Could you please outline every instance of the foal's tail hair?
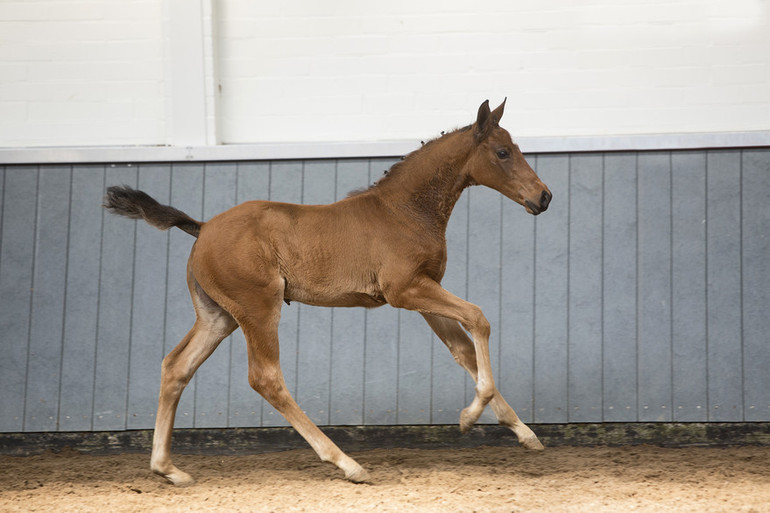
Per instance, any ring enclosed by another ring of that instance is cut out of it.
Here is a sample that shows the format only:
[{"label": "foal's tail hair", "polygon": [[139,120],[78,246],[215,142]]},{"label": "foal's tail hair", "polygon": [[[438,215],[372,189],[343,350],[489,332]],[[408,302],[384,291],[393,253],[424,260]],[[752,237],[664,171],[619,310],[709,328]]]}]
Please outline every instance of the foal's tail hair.
[{"label": "foal's tail hair", "polygon": [[193,219],[183,212],[173,207],[161,204],[144,192],[125,185],[121,186],[109,186],[102,206],[112,213],[134,219],[143,219],[151,225],[162,230],[166,230],[172,227],[176,227],[197,238],[203,223]]}]

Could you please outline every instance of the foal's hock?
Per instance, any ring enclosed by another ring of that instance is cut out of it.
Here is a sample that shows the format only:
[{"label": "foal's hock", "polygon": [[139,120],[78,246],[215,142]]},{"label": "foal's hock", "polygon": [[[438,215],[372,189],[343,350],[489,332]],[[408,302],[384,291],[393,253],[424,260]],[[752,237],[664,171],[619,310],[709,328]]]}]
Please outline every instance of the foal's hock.
[{"label": "foal's hock", "polygon": [[316,306],[375,307],[386,304],[419,312],[477,384],[474,400],[460,415],[460,428],[466,432],[478,419],[488,403],[502,424],[510,428],[524,447],[538,450],[544,447],[499,394],[492,374],[488,343],[490,327],[480,308],[449,293],[439,285],[446,269],[447,252],[445,234],[450,214],[463,189],[474,184],[491,187],[521,205],[533,216],[547,210],[552,195],[530,167],[506,130],[499,126],[505,102],[492,112],[487,100],[480,106],[475,123],[429,142],[392,167],[384,177],[368,189],[329,205],[300,205],[261,201],[245,202],[203,223],[172,207],[161,205],[145,193],[125,186],[108,188],[104,206],[113,213],[145,221],[160,229],[177,227],[197,238],[188,261],[187,281],[197,319],[188,334],[163,360],[160,392],[150,468],[177,486],[192,484],[193,478],[173,465],[170,451],[172,429],[179,397],[196,370],[228,335],[240,325],[247,341],[249,384],[290,422],[324,461],[335,463],[353,483],[368,480],[367,472],[326,437],[302,411],[287,390],[279,363],[278,323],[283,302],[296,301]]}]

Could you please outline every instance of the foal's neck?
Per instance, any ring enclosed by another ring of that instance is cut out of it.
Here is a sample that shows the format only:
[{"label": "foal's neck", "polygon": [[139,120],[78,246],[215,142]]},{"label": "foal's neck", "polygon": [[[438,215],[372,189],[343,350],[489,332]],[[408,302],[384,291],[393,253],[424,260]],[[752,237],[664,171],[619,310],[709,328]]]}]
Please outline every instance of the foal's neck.
[{"label": "foal's neck", "polygon": [[461,131],[456,131],[428,143],[422,148],[407,156],[393,172],[393,176],[383,182],[379,191],[386,202],[404,212],[415,221],[437,235],[443,237],[452,211],[463,190],[474,182],[464,169],[473,149],[472,136]]}]

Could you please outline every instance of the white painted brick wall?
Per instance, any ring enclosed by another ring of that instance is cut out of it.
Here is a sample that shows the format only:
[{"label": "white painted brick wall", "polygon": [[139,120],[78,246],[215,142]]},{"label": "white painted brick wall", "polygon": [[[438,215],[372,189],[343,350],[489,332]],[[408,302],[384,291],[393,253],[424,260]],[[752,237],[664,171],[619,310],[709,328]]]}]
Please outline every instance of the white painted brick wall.
[{"label": "white painted brick wall", "polygon": [[159,144],[165,141],[164,81],[161,0],[98,0],[73,2],[61,0],[1,0],[0,5],[0,146],[47,146]]},{"label": "white painted brick wall", "polygon": [[227,0],[221,10],[221,139],[227,142],[361,140],[426,138],[446,128],[471,121],[479,102],[488,97],[494,102],[510,97],[504,125],[520,136],[600,135],[770,130],[770,3],[760,0],[549,0],[540,1],[506,0],[475,2],[448,0],[379,2],[253,2],[249,0]]},{"label": "white painted brick wall", "polygon": [[[505,126],[518,136],[547,136],[725,132],[770,129],[770,2],[763,0],[495,0],[480,2],[445,0],[371,2],[356,0],[308,1],[218,0],[209,9],[208,0],[204,1],[205,70],[208,142],[244,143],[424,139],[472,120],[479,102],[488,97],[493,103],[509,97]],[[169,120],[168,60],[164,60],[164,0],[0,0],[0,146],[130,145],[174,143]]]}]

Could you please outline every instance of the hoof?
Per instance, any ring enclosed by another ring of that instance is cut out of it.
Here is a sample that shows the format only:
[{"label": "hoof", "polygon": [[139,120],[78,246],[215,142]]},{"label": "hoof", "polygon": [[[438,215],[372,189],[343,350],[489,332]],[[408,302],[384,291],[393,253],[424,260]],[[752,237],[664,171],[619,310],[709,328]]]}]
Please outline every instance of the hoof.
[{"label": "hoof", "polygon": [[477,418],[469,412],[469,408],[465,408],[461,413],[460,418],[460,429],[462,434],[467,434],[476,422]]},{"label": "hoof", "polygon": [[177,487],[185,487],[192,486],[195,482],[194,478],[188,474],[177,469],[169,473],[165,473],[153,471],[158,475],[164,478],[171,484]]},{"label": "hoof", "polygon": [[369,482],[370,478],[368,472],[364,468],[359,466],[359,467],[351,472],[345,474],[345,478],[350,481],[354,483],[362,483]]},{"label": "hoof", "polygon": [[544,446],[534,434],[529,437],[521,441],[520,440],[520,445],[525,448],[529,450],[540,451],[544,450]]}]

